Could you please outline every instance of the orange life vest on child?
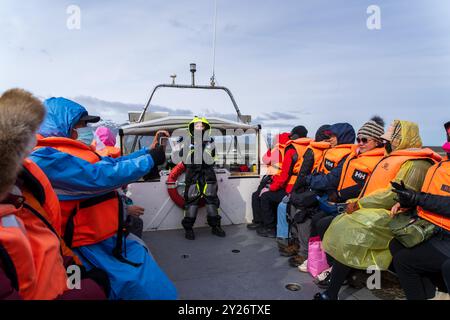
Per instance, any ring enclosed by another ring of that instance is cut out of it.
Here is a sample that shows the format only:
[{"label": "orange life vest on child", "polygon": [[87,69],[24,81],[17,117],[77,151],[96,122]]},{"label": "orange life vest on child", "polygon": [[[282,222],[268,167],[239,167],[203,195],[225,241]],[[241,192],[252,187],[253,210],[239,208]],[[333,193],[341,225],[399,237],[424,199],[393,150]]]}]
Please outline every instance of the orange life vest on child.
[{"label": "orange life vest on child", "polygon": [[[94,244],[102,241],[118,233],[120,217],[122,213],[120,198],[116,190],[103,195],[83,200],[60,201],[62,218],[62,229],[64,240],[69,247],[76,247]],[[91,147],[72,139],[60,137],[52,137],[46,138],[40,137],[36,148],[50,147],[92,163],[98,162],[101,158]]]},{"label": "orange life vest on child", "polygon": [[[436,164],[428,170],[423,186],[421,191],[433,195],[450,197],[450,161],[447,160],[440,163]],[[424,208],[418,207],[417,212],[420,217],[427,220],[440,227],[450,231],[450,218],[434,213],[425,210]]]},{"label": "orange life vest on child", "polygon": [[428,160],[434,163],[441,160],[440,156],[432,150],[428,148],[422,149],[408,149],[395,151],[386,157],[383,158],[376,166],[372,174],[361,193],[360,198],[368,195],[380,189],[384,189],[390,186],[390,182],[394,180],[404,163],[411,160]]},{"label": "orange life vest on child", "polygon": [[313,140],[309,138],[301,138],[294,140],[290,140],[286,145],[286,149],[289,145],[295,148],[297,156],[297,159],[295,163],[292,168],[293,168],[288,181],[288,186],[293,186],[297,180],[298,174],[302,165],[303,161],[303,156],[308,148],[310,144]]},{"label": "orange life vest on child", "polygon": [[359,184],[364,184],[368,179],[371,175],[375,167],[378,163],[384,156],[385,151],[384,148],[377,148],[369,151],[358,155],[356,151],[349,155],[344,164],[337,192],[355,186]]},{"label": "orange life vest on child", "polygon": [[353,152],[355,152],[358,146],[354,144],[344,144],[340,145],[335,146],[337,147],[330,148],[324,151],[321,162],[316,171],[326,174],[330,173],[332,169],[336,167],[344,158]]},{"label": "orange life vest on child", "polygon": [[96,153],[100,155],[100,156],[107,157],[117,158],[121,156],[121,152],[120,148],[113,146],[104,146],[103,149],[97,149],[97,145],[96,140],[94,140],[91,145],[92,147],[96,152]]},{"label": "orange life vest on child", "polygon": [[121,149],[113,146],[106,146],[106,147],[100,150],[96,150],[96,151],[100,156],[107,157],[117,158],[121,156]]}]

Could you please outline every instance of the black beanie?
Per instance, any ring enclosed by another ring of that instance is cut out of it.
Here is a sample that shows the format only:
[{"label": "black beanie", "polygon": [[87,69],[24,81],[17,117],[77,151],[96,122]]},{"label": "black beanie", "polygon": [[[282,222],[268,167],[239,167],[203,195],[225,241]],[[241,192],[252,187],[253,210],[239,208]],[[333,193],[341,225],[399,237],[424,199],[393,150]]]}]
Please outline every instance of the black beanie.
[{"label": "black beanie", "polygon": [[305,138],[307,136],[308,132],[308,131],[304,126],[300,125],[293,128],[290,133],[290,137],[294,136],[295,134],[296,138]]},{"label": "black beanie", "polygon": [[323,132],[330,130],[330,128],[331,126],[327,124],[323,125],[317,130],[315,137],[315,141],[318,142],[322,141],[326,139],[327,139],[331,138]]}]

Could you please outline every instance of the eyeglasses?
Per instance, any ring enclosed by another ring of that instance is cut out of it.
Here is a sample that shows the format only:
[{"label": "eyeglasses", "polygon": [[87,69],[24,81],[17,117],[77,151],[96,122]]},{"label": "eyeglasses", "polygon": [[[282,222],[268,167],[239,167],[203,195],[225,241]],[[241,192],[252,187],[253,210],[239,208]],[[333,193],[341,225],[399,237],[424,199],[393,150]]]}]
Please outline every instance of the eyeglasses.
[{"label": "eyeglasses", "polygon": [[360,143],[367,144],[369,141],[370,140],[366,137],[357,137],[357,141],[358,145]]}]

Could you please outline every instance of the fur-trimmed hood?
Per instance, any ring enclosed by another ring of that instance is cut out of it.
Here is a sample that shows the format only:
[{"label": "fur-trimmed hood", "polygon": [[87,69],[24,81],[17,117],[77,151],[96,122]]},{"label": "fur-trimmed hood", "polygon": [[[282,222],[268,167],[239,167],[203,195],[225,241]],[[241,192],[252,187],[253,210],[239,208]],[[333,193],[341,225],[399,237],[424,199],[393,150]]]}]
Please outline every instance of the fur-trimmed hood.
[{"label": "fur-trimmed hood", "polygon": [[11,189],[15,182],[24,159],[34,146],[36,133],[45,116],[45,110],[41,102],[30,93],[21,89],[12,89],[3,93],[0,99],[0,196],[0,202]]}]

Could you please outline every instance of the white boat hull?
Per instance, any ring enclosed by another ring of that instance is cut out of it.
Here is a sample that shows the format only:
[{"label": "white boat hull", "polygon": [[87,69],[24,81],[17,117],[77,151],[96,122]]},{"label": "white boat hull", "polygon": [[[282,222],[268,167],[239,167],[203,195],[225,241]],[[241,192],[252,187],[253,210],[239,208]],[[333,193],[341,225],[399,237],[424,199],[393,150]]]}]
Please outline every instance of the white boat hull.
[{"label": "white boat hull", "polygon": [[[142,218],[144,222],[144,231],[168,230],[175,229],[182,229],[181,222],[183,218],[183,210],[174,203],[169,196],[166,185],[167,176],[162,176],[160,181],[152,182],[138,182],[129,185],[127,195],[133,200],[134,204],[141,206],[145,208],[145,213]],[[257,189],[260,182],[260,176],[250,176],[241,177],[231,176],[229,172],[217,174],[218,185],[219,189],[218,194],[221,203],[219,212],[222,217],[222,225],[249,223],[253,219],[251,204],[252,193]],[[207,225],[205,208],[200,208],[198,214],[196,222],[194,227],[202,227]]]}]

